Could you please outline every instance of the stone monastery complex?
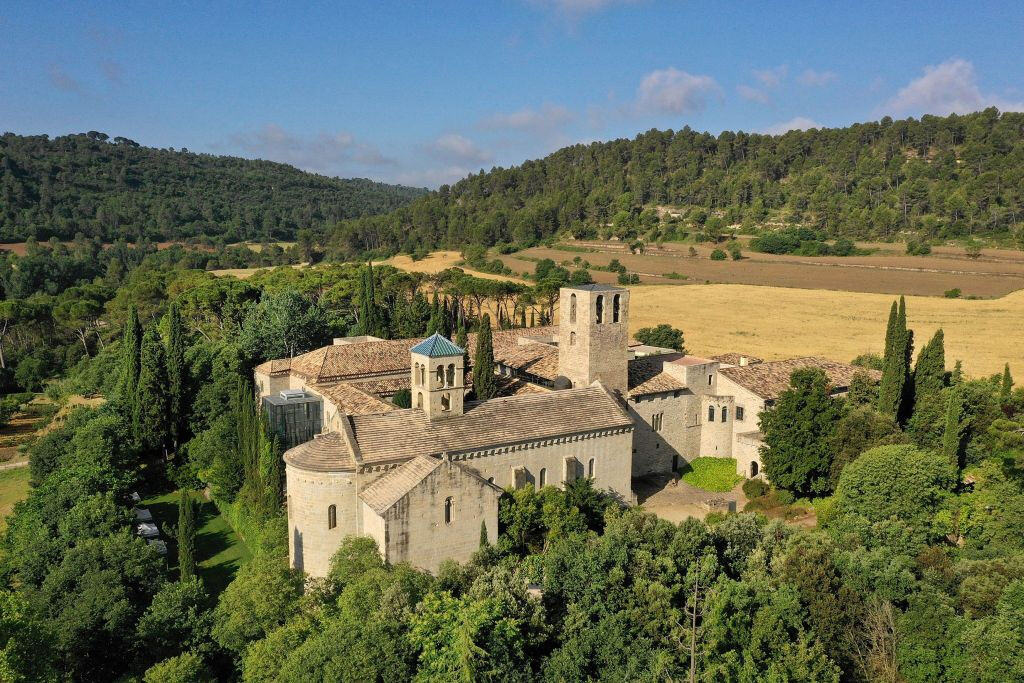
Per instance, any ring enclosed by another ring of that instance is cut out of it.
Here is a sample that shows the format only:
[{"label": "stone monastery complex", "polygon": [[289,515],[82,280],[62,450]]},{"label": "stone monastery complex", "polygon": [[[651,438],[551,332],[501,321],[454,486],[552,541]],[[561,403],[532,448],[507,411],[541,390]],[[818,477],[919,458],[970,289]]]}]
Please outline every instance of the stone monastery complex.
[{"label": "stone monastery complex", "polygon": [[[700,358],[632,342],[628,333],[629,290],[607,285],[590,285],[561,289],[559,326],[493,331],[494,360],[500,376],[501,396],[484,402],[466,401],[467,353],[445,338],[391,340],[363,337],[336,339],[335,344],[289,359],[271,360],[255,368],[255,380],[273,429],[284,433],[290,557],[293,566],[317,577],[327,573],[330,559],[346,535],[367,535],[375,539],[385,559],[435,571],[445,558],[465,562],[480,545],[482,522],[492,543],[498,536],[498,498],[506,487],[560,485],[584,476],[628,505],[635,502],[631,481],[646,474],[669,473],[698,456],[735,458],[741,476],[762,477],[757,415],[786,389],[793,369],[817,366],[825,371],[835,394],[844,393],[859,368],[813,357],[771,362],[737,354]],[[404,388],[411,392],[413,408],[401,409],[388,400]]]}]

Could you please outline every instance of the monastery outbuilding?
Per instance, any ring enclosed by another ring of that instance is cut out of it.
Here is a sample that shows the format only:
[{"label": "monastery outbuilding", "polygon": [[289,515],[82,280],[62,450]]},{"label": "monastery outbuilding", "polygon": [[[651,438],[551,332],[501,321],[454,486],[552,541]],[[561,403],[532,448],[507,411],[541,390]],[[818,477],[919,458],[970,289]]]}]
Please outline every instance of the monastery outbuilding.
[{"label": "monastery outbuilding", "polygon": [[[336,339],[334,344],[290,359],[271,360],[255,368],[255,380],[271,425],[289,447],[285,454],[290,558],[293,566],[317,577],[327,574],[331,558],[346,535],[367,535],[374,539],[385,559],[435,571],[446,558],[465,562],[479,546],[483,529],[492,543],[498,536],[498,500],[504,488],[560,486],[584,476],[628,505],[635,503],[631,482],[634,477],[672,472],[699,455],[736,459],[738,472],[747,477],[762,476],[758,416],[787,386],[793,369],[816,366],[826,372],[835,395],[845,392],[858,368],[813,357],[771,362],[737,354],[700,358],[631,342],[628,331],[629,290],[606,285],[587,285],[561,289],[559,326],[493,331],[493,347],[502,394],[486,402],[467,401],[468,353],[437,333],[426,339],[388,340],[366,337]],[[402,389],[410,390],[412,408],[400,409],[389,400]]]}]

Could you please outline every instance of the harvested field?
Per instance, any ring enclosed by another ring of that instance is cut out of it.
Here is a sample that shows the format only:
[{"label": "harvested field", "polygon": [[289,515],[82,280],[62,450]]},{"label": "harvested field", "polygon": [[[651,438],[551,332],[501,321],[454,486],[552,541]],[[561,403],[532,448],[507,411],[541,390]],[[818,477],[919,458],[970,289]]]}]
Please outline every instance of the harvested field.
[{"label": "harvested field", "polygon": [[[687,350],[700,356],[736,351],[772,360],[805,355],[817,355],[847,362],[863,352],[882,353],[887,318],[893,295],[740,285],[693,285],[683,289],[673,286],[644,286],[631,288],[630,330],[667,323],[685,331]],[[1024,289],[995,300],[962,300],[907,296],[908,325],[915,330],[915,346],[918,350],[940,326],[944,329],[946,354],[950,368],[956,359],[962,359],[966,373],[976,376],[1000,372],[1007,361],[1016,372],[1024,372]]]},{"label": "harvested field", "polygon": [[[511,280],[519,282],[526,282],[520,278],[486,273],[458,265],[462,260],[461,253],[454,251],[439,251],[430,253],[426,258],[414,262],[410,256],[403,254],[398,255],[383,261],[373,262],[392,266],[410,272],[418,272],[433,275],[452,267],[459,267],[468,273],[480,278],[500,280]],[[529,262],[529,268],[518,265],[507,264],[517,272],[525,270],[532,272],[533,264]]]},{"label": "harvested field", "polygon": [[[615,257],[630,271],[640,274],[641,282],[657,284],[729,283],[907,295],[941,296],[948,290],[959,288],[963,296],[996,297],[1024,288],[1024,252],[987,249],[979,259],[968,259],[951,246],[931,256],[917,257],[891,253],[849,257],[806,257],[745,252],[741,261],[711,261],[709,257],[714,245],[694,245],[697,257],[688,256],[689,245],[667,243],[661,247],[652,246],[645,254],[630,254],[626,245],[618,242],[579,242],[572,246],[597,250],[584,253],[541,247],[525,250],[522,254],[535,258],[551,258],[557,262],[572,261],[576,256],[595,265],[606,266]],[[615,274],[591,270],[595,280],[601,282],[615,282]],[[673,272],[686,276],[686,280],[669,279],[663,276]]]}]

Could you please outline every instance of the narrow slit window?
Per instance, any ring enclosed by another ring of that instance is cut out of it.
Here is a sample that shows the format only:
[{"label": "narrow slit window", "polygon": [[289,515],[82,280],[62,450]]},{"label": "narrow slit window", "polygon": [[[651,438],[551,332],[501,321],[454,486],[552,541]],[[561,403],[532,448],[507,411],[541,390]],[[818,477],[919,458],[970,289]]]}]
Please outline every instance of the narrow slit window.
[{"label": "narrow slit window", "polygon": [[722,408],[721,417],[721,422],[725,423],[726,421],[727,423],[728,415],[728,407],[724,407]]},{"label": "narrow slit window", "polygon": [[708,411],[708,422],[714,422],[715,418],[715,410],[714,406],[709,406]]},{"label": "narrow slit window", "polygon": [[604,303],[603,299],[603,295],[599,295],[596,299],[596,323],[600,325],[603,321],[603,307]]},{"label": "narrow slit window", "polygon": [[336,505],[331,504],[328,508],[328,528],[333,529],[337,526],[337,522]]},{"label": "narrow slit window", "polygon": [[569,313],[570,323],[576,323],[577,303],[577,298],[575,294],[570,294],[570,309]]},{"label": "narrow slit window", "polygon": [[613,297],[613,311],[612,322],[619,323],[620,311],[620,295],[616,293]]},{"label": "narrow slit window", "polygon": [[539,473],[539,486],[543,488],[546,484],[546,468],[542,468]]},{"label": "narrow slit window", "polygon": [[588,462],[588,477],[593,478],[595,474],[595,458],[590,458]]},{"label": "narrow slit window", "polygon": [[454,508],[454,502],[452,497],[448,497],[445,501],[444,506],[444,514],[445,524],[451,524],[453,518]]}]

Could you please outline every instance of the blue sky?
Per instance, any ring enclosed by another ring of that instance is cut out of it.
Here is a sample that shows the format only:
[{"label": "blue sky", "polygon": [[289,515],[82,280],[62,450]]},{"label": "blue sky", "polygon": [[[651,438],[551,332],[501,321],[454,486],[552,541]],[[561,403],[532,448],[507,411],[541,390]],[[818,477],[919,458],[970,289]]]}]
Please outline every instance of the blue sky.
[{"label": "blue sky", "polygon": [[837,126],[882,117],[971,111],[994,105],[1006,110],[1024,110],[1024,61],[1020,57],[1024,2],[789,2],[741,3],[640,0],[503,0],[468,2],[267,3],[191,2],[77,3],[9,0],[0,6],[0,130],[26,134],[102,131],[148,145],[279,160],[320,173],[434,187],[476,171],[538,157],[567,144],[626,137],[651,128],[780,132],[793,127]]}]

